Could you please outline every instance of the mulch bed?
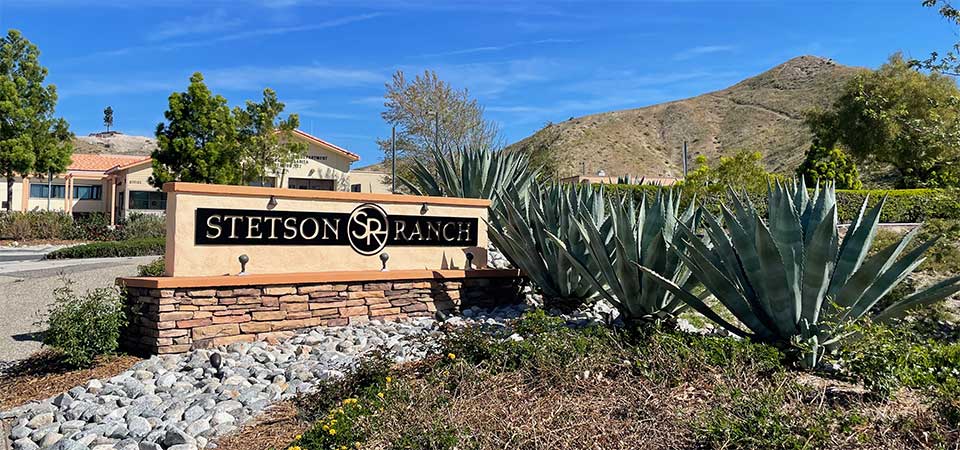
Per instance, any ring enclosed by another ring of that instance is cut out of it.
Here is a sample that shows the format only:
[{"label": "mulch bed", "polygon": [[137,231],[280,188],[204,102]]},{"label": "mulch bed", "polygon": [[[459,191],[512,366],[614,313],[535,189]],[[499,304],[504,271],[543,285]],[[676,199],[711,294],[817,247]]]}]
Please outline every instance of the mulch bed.
[{"label": "mulch bed", "polygon": [[139,357],[124,355],[99,357],[92,368],[74,369],[63,364],[55,353],[48,351],[41,351],[7,369],[0,377],[0,410],[6,410],[33,401],[38,401],[51,397],[94,379],[110,378],[128,369],[137,362],[142,361]]},{"label": "mulch bed", "polygon": [[302,420],[298,417],[298,411],[291,401],[282,401],[273,405],[262,415],[255,420],[216,441],[218,448],[237,450],[251,450],[284,449],[294,440],[297,435],[302,433],[310,427],[309,423]]}]

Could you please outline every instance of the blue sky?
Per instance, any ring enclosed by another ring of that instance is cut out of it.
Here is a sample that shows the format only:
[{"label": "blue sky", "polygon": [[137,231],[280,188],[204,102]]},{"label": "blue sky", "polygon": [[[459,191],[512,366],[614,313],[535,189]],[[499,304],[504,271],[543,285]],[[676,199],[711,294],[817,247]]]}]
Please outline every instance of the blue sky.
[{"label": "blue sky", "polygon": [[811,54],[832,58],[843,64],[877,68],[894,50],[921,57],[933,50],[945,50],[957,39],[956,30],[918,0],[830,1],[502,1],[386,0],[382,1],[238,0],[228,1],[192,0],[0,0],[0,27],[19,29],[42,50],[41,60],[61,94],[58,110],[79,136],[102,129],[102,108],[111,104],[115,112],[115,128],[128,134],[152,135],[165,110],[170,92],[185,90],[191,72],[202,71],[212,89],[236,105],[259,97],[264,86],[275,89],[289,112],[300,113],[302,129],[361,154],[361,166],[380,160],[374,139],[389,136],[389,126],[381,120],[384,85],[397,68],[412,74],[431,68],[456,87],[467,88],[486,108],[488,116],[500,124],[507,144],[524,137],[547,123],[592,113],[654,104],[720,89],[796,56]]}]

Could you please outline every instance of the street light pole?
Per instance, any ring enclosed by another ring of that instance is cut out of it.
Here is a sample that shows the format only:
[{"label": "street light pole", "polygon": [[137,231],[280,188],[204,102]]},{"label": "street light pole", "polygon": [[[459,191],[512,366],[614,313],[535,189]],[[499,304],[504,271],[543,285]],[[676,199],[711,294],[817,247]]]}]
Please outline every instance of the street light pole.
[{"label": "street light pole", "polygon": [[396,195],[396,125],[393,125],[391,133],[391,138],[392,166],[391,174],[392,188],[391,193]]},{"label": "street light pole", "polygon": [[439,110],[433,112],[435,120],[434,123],[434,135],[435,147],[439,153],[440,152],[439,135]]}]

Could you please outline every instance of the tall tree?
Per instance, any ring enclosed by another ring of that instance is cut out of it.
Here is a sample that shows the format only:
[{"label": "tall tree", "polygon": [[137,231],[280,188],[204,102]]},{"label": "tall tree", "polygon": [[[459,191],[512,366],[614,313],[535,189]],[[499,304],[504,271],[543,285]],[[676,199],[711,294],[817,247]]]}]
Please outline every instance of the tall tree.
[{"label": "tall tree", "polygon": [[66,120],[54,117],[57,96],[55,85],[43,85],[48,71],[39,62],[39,49],[16,30],[9,30],[6,36],[0,39],[0,172],[7,180],[6,198],[8,210],[12,210],[15,177],[49,172],[60,173],[69,165],[72,152],[71,135]]},{"label": "tall tree", "polygon": [[274,90],[268,88],[263,91],[263,100],[259,103],[247,101],[245,109],[235,108],[234,114],[237,118],[240,129],[240,138],[244,148],[243,169],[244,182],[258,180],[262,186],[268,174],[276,177],[276,186],[282,186],[287,169],[306,155],[307,145],[293,139],[293,132],[299,125],[298,114],[289,114],[286,119],[279,118],[286,105],[279,101]]},{"label": "tall tree", "polygon": [[186,181],[219,184],[240,184],[243,180],[241,168],[242,152],[238,140],[238,132],[236,120],[224,97],[212,93],[204,82],[202,74],[198,72],[192,75],[187,92],[176,92],[170,95],[168,109],[164,114],[167,122],[158,124],[156,131],[157,147],[153,152],[153,174],[149,181],[157,188],[170,181]]},{"label": "tall tree", "polygon": [[111,127],[112,127],[114,122],[113,117],[113,110],[111,106],[107,106],[102,113],[104,113],[103,122],[106,128],[106,131],[109,132]]},{"label": "tall tree", "polygon": [[891,56],[888,62],[876,71],[862,73],[853,78],[831,110],[813,112],[808,115],[807,122],[820,145],[830,148],[840,144],[854,156],[869,162],[874,161],[891,165],[900,171],[900,187],[943,187],[960,185],[960,90],[953,79],[936,73],[924,74],[912,69],[899,53]]},{"label": "tall tree", "polygon": [[[937,52],[931,52],[930,56],[924,60],[919,60],[913,59],[908,63],[915,68],[924,69],[955,77],[960,75],[960,41],[952,44],[952,48],[942,55]],[[960,25],[960,11],[953,6],[950,1],[944,0],[923,0],[922,5],[926,7],[937,8],[940,15],[949,22],[955,25]]]},{"label": "tall tree", "polygon": [[[467,89],[458,90],[439,78],[434,71],[426,71],[409,81],[403,71],[397,71],[386,85],[385,104],[386,109],[381,115],[388,124],[397,126],[398,174],[408,173],[414,159],[424,161],[431,158],[431,150],[435,148],[445,152],[455,149],[468,148],[497,149],[502,146],[499,130],[495,123],[484,118],[484,110],[477,100],[471,97]],[[377,139],[387,161],[391,156],[391,143],[389,139]]]}]

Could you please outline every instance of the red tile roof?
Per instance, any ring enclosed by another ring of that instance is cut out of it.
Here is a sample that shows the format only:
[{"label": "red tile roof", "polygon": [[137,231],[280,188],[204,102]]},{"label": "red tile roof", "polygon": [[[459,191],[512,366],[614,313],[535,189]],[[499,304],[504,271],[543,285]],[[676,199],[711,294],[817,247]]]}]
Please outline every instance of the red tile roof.
[{"label": "red tile roof", "polygon": [[123,155],[95,154],[80,154],[76,153],[72,155],[72,161],[68,168],[69,171],[87,171],[106,172],[115,167],[128,165],[148,160],[151,157]]}]

